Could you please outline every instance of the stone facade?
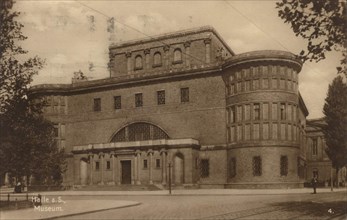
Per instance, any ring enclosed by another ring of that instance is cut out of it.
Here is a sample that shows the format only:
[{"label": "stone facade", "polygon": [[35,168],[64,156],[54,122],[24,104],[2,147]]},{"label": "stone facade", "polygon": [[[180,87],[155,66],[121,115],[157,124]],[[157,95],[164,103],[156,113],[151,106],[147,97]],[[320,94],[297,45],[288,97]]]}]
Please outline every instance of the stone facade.
[{"label": "stone facade", "polygon": [[46,98],[45,116],[57,125],[57,143],[70,154],[68,169],[65,175],[64,183],[70,185],[105,184],[167,184],[170,178],[175,185],[196,186],[203,188],[261,188],[296,187],[302,186],[305,178],[300,172],[304,172],[305,156],[305,129],[308,112],[298,90],[298,75],[301,69],[301,64],[292,53],[280,51],[259,51],[236,55],[226,44],[212,27],[205,27],[197,29],[168,34],[156,37],[110,46],[110,78],[90,81],[83,80],[67,85],[39,85],[32,88],[31,95]]},{"label": "stone facade", "polygon": [[[322,128],[325,124],[324,119],[313,119],[307,121],[307,127],[306,131],[307,137],[306,142],[307,140],[306,148],[307,146],[306,155],[306,174],[305,178],[308,183],[310,182],[314,175],[318,176],[318,181],[323,185],[330,185],[330,179],[332,178],[335,186],[337,181],[336,174],[336,170],[332,168],[332,164],[328,156],[325,151],[326,147],[325,139],[323,133]],[[346,176],[346,167],[344,167],[338,172],[339,178],[339,184],[344,186],[347,179]]]}]

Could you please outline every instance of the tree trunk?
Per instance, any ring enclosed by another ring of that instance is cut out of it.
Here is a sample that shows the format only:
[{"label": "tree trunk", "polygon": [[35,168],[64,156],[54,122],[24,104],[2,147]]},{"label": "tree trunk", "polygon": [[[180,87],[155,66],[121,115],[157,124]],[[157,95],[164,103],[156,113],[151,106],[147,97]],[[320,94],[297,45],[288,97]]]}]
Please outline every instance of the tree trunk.
[{"label": "tree trunk", "polygon": [[339,188],[339,169],[340,168],[336,167],[336,188]]}]

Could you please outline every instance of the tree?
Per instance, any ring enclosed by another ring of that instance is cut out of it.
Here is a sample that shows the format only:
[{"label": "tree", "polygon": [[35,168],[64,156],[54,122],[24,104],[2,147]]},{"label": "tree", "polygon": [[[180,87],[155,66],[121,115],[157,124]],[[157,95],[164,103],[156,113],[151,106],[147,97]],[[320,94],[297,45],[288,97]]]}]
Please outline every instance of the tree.
[{"label": "tree", "polygon": [[293,30],[296,36],[300,36],[308,40],[307,51],[303,50],[301,51],[299,56],[304,62],[308,60],[317,62],[325,58],[325,53],[334,50],[342,53],[341,67],[337,67],[338,73],[342,73],[347,76],[346,62],[347,54],[347,44],[346,40],[347,20],[346,2],[338,0],[282,0],[282,2],[276,3],[277,7],[279,10],[278,14],[280,18],[284,20],[285,23],[290,23]]},{"label": "tree", "polygon": [[[338,179],[338,173],[340,169],[347,164],[347,99],[347,85],[343,82],[343,78],[341,76],[337,76],[333,81],[329,88],[327,96],[323,110],[325,117],[326,125],[323,130],[325,136],[326,142],[327,147],[326,152],[332,162],[332,166],[336,169],[336,174]],[[337,178],[337,184],[339,181]]]},{"label": "tree", "polygon": [[54,142],[53,125],[42,117],[41,110],[44,103],[39,100],[31,100],[28,95],[30,90],[30,84],[34,77],[43,66],[44,61],[38,57],[25,59],[24,55],[28,53],[20,46],[20,42],[26,39],[21,30],[23,26],[16,19],[20,13],[12,11],[13,4],[13,0],[4,0],[0,2],[0,104],[0,157],[1,161],[0,166],[0,175],[8,173],[20,181],[23,176],[36,176],[40,179],[42,184],[52,180],[52,176],[59,176],[54,173],[58,171],[60,173],[64,171],[64,152],[58,149]]}]

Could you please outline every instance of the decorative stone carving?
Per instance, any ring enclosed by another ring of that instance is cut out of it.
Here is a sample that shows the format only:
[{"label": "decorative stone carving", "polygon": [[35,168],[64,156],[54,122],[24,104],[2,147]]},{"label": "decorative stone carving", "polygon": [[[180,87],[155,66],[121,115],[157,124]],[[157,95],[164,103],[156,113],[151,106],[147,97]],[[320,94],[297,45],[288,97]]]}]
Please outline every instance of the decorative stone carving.
[{"label": "decorative stone carving", "polygon": [[131,52],[126,52],[125,55],[128,59],[129,58],[131,57]]},{"label": "decorative stone carving", "polygon": [[145,55],[150,54],[150,49],[145,49],[144,52]]},{"label": "decorative stone carving", "polygon": [[186,41],[185,43],[184,41],[184,46],[185,48],[190,47],[191,43],[191,41]]}]

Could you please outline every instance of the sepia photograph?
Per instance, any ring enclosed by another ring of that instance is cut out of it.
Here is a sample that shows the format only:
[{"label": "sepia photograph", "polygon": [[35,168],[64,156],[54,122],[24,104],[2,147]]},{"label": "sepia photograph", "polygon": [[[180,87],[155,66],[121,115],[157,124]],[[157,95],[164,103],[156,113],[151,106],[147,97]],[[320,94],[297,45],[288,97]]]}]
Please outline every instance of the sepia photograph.
[{"label": "sepia photograph", "polygon": [[115,219],[123,220],[208,219],[324,219],[347,220],[347,21],[346,0],[123,0],[0,0],[0,220],[15,219]]}]

